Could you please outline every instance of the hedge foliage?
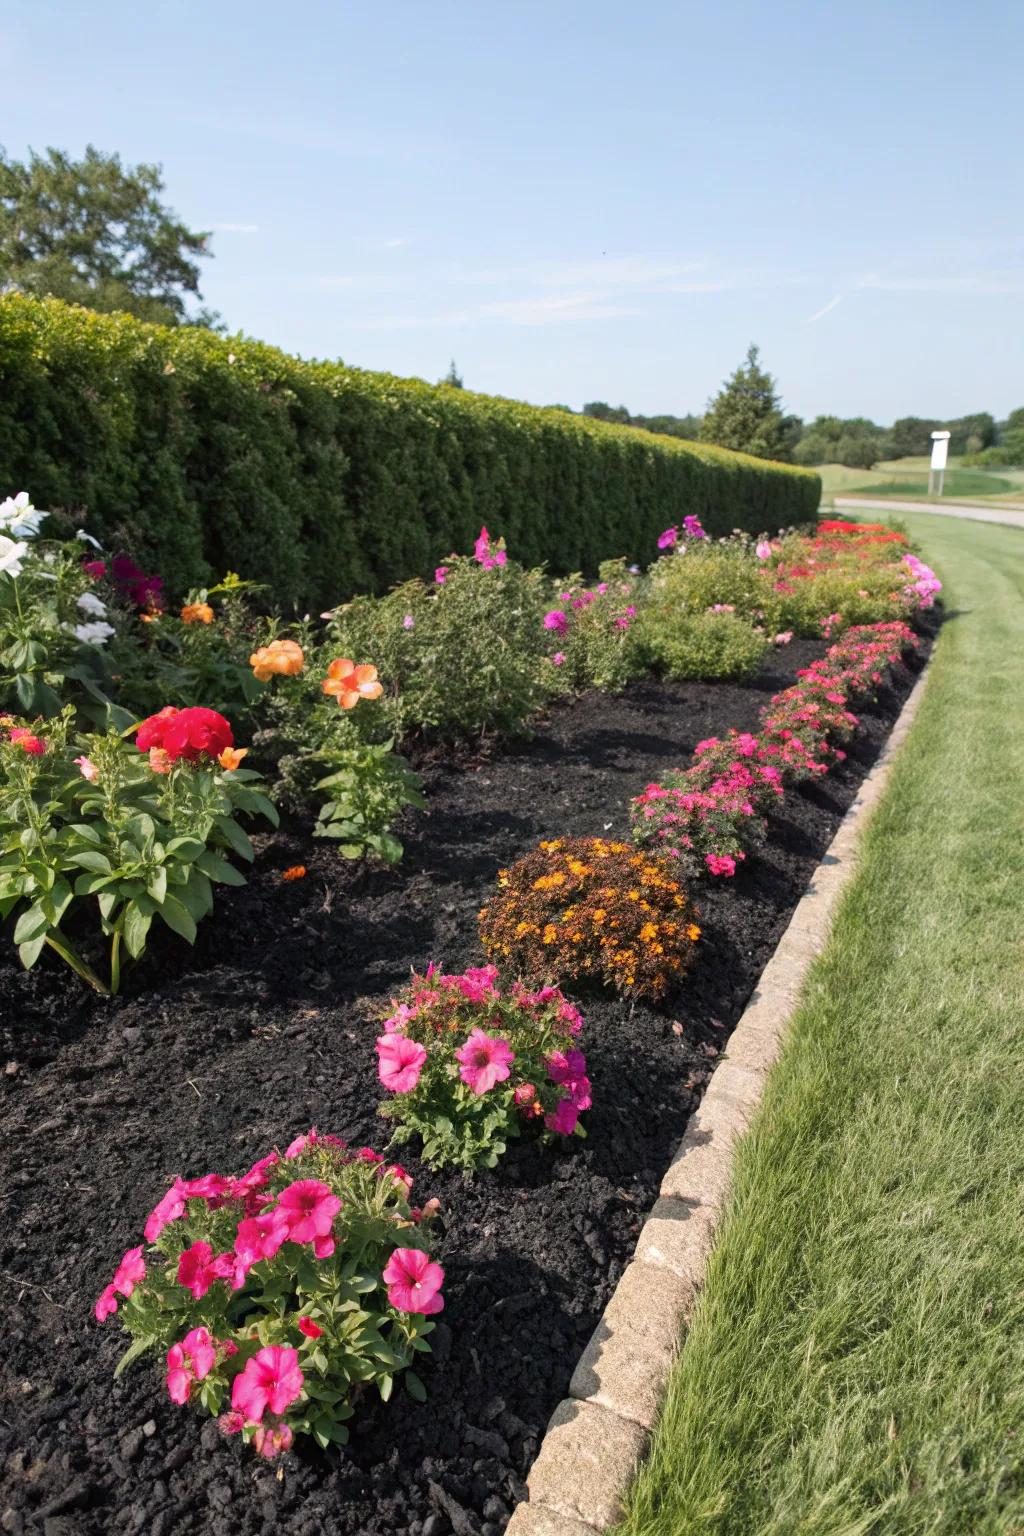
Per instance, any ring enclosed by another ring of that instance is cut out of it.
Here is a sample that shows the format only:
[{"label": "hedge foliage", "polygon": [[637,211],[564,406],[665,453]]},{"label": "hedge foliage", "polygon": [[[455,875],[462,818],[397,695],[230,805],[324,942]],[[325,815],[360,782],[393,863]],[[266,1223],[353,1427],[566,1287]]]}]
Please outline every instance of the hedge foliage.
[{"label": "hedge foliage", "polygon": [[0,298],[0,492],[30,489],[36,505],[84,512],[84,525],[107,545],[126,544],[179,591],[229,568],[271,585],[278,600],[314,608],[360,591],[379,592],[412,575],[428,575],[449,550],[469,550],[482,522],[526,565],[546,563],[556,571],[593,570],[601,559],[620,555],[647,563],[660,530],[694,512],[712,535],[738,528],[757,534],[816,516],[821,483],[814,473],[545,408],[324,362],[304,362],[265,344],[189,328],[169,329],[46,300],[10,295]]}]

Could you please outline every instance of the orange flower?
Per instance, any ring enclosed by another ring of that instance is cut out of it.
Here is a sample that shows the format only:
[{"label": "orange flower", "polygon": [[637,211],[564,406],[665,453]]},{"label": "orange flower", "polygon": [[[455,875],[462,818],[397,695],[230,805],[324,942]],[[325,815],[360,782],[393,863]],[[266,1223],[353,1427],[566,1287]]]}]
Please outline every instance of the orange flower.
[{"label": "orange flower", "polygon": [[237,749],[232,747],[225,747],[217,758],[219,765],[227,771],[232,772],[238,768],[248,752],[248,748]]},{"label": "orange flower", "polygon": [[376,667],[368,664],[356,666],[350,659],[335,659],[329,664],[327,676],[322,685],[323,693],[335,696],[340,707],[347,710],[355,707],[362,698],[373,700],[379,698],[383,691],[383,686],[379,681]]},{"label": "orange flower", "polygon": [[161,774],[169,773],[173,765],[173,760],[168,752],[160,747],[151,747],[148,754],[148,765],[153,772]]},{"label": "orange flower", "polygon": [[305,877],[307,873],[305,865],[297,865],[287,868],[282,874],[282,879],[289,882],[301,879]]},{"label": "orange flower", "polygon": [[200,623],[208,625],[213,623],[214,617],[214,612],[211,606],[205,602],[198,602],[185,605],[182,609],[180,616],[183,622],[187,624]]},{"label": "orange flower", "polygon": [[269,681],[273,675],[294,676],[300,672],[304,664],[304,654],[301,647],[297,642],[287,639],[275,639],[266,646],[260,648],[250,656],[249,660],[255,676],[261,682]]}]

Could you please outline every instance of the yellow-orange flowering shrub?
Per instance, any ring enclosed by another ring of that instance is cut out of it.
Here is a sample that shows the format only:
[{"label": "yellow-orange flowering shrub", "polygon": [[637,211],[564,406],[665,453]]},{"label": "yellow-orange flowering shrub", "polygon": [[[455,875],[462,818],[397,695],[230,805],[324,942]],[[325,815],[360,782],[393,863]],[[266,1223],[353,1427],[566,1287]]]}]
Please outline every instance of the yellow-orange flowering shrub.
[{"label": "yellow-orange flowering shrub", "polygon": [[609,983],[622,993],[659,998],[684,974],[700,935],[696,911],[669,860],[641,852],[629,844],[597,838],[551,839],[499,874],[498,891],[479,914],[481,938],[489,957],[534,981],[552,981],[558,978],[590,978]]}]

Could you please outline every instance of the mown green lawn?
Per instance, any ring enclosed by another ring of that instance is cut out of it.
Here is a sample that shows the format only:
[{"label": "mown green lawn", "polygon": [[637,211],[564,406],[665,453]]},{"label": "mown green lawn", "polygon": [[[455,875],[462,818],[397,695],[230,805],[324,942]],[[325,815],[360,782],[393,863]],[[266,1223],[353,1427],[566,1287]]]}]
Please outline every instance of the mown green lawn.
[{"label": "mown green lawn", "polygon": [[650,1461],[639,1477],[622,1530],[630,1536],[819,1536],[1024,1533],[1024,606],[1024,531],[908,513],[903,520],[945,582],[950,618],[941,635],[924,702],[867,837],[860,869],[816,967],[756,1125],[741,1150],[731,1212],[709,1270],[706,1290],[673,1378]]},{"label": "mown green lawn", "polygon": [[[929,460],[925,457],[890,461],[878,464],[871,470],[853,469],[840,465],[817,466],[822,481],[822,497],[825,504],[835,496],[859,495],[884,498],[929,499]],[[992,470],[960,466],[960,460],[952,458],[944,478],[943,499],[986,500],[991,498],[1024,500],[1024,473],[1018,470]]]}]

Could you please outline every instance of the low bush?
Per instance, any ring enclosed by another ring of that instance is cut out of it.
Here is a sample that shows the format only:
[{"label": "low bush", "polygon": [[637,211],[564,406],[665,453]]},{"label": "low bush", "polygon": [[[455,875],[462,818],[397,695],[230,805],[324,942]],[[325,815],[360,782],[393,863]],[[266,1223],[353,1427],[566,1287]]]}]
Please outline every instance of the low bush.
[{"label": "low bush", "polygon": [[762,843],[767,831],[765,815],[782,797],[781,771],[759,762],[760,743],[752,735],[732,733],[725,741],[710,739],[697,745],[694,764],[688,771],[666,775],[662,782],[649,784],[631,803],[631,821],[635,841],[679,862],[686,874],[734,875],[738,864]]},{"label": "low bush", "polygon": [[382,599],[360,598],[335,613],[328,623],[328,644],[346,653],[373,656],[391,705],[391,724],[398,736],[427,731],[449,739],[487,733],[522,734],[548,693],[543,667],[546,648],[545,583],[540,573],[506,558],[503,541],[492,544],[485,528],[480,531],[474,556],[451,555],[436,570],[434,583],[409,582]]},{"label": "low bush", "polygon": [[493,965],[448,976],[431,966],[424,977],[416,976],[393,1002],[377,1045],[379,1079],[392,1095],[380,1111],[396,1127],[391,1144],[420,1139],[424,1162],[436,1169],[452,1163],[467,1172],[495,1165],[523,1124],[536,1126],[542,1134],[583,1135],[578,1116],[592,1104],[585,1059],[576,1042],[583,1025],[582,1014],[553,986],[532,992],[518,982],[508,992],[500,989]]},{"label": "low bush", "polygon": [[660,997],[680,978],[692,958],[700,932],[697,911],[675,875],[670,861],[641,853],[627,844],[595,838],[551,839],[498,875],[498,891],[480,912],[480,932],[487,954],[498,963],[510,965],[528,980],[547,982],[562,978],[599,980],[628,995]]},{"label": "low bush", "polygon": [[[74,735],[71,707],[46,725],[0,717],[0,918],[18,913],[13,935],[24,967],[31,967],[48,946],[98,991],[118,992],[123,948],[132,960],[143,954],[154,917],[191,943],[195,940],[197,923],[213,909],[213,884],[245,885],[245,879],[224,855],[233,853],[251,862],[254,848],[236,817],[262,815],[276,824],[276,811],[256,785],[261,775],[239,768],[247,749],[236,749],[229,721],[210,709],[168,707],[140,725],[134,744],[112,729],[105,735]],[[109,984],[101,978],[66,933],[66,924],[94,898],[100,929],[109,941]]]},{"label": "low bush", "polygon": [[442,1310],[444,1271],[429,1258],[429,1213],[409,1209],[410,1177],[368,1148],[352,1152],[342,1140],[312,1131],[296,1139],[283,1154],[272,1152],[239,1178],[210,1173],[191,1180],[177,1178],[146,1220],[145,1243],[129,1249],[94,1307],[99,1322],[116,1312],[133,1340],[117,1371],[148,1351],[166,1351],[166,1389],[175,1404],[193,1403],[217,1418],[224,1434],[238,1433],[268,1460],[291,1448],[295,1435],[309,1435],[320,1447],[345,1443],[357,1400],[372,1385],[386,1402],[398,1377],[415,1399],[425,1398],[423,1383],[410,1368],[416,1354],[429,1349],[430,1316]]},{"label": "low bush", "polygon": [[645,668],[636,644],[633,629],[641,583],[636,573],[627,569],[623,560],[602,563],[597,584],[589,586],[577,575],[558,585],[543,622],[548,635],[552,685],[560,692],[597,688],[607,692],[619,692]]},{"label": "low bush", "polygon": [[746,620],[728,612],[691,614],[662,599],[653,599],[640,610],[636,630],[636,644],[647,662],[665,677],[673,681],[743,681],[755,675],[770,643],[763,632]]}]

